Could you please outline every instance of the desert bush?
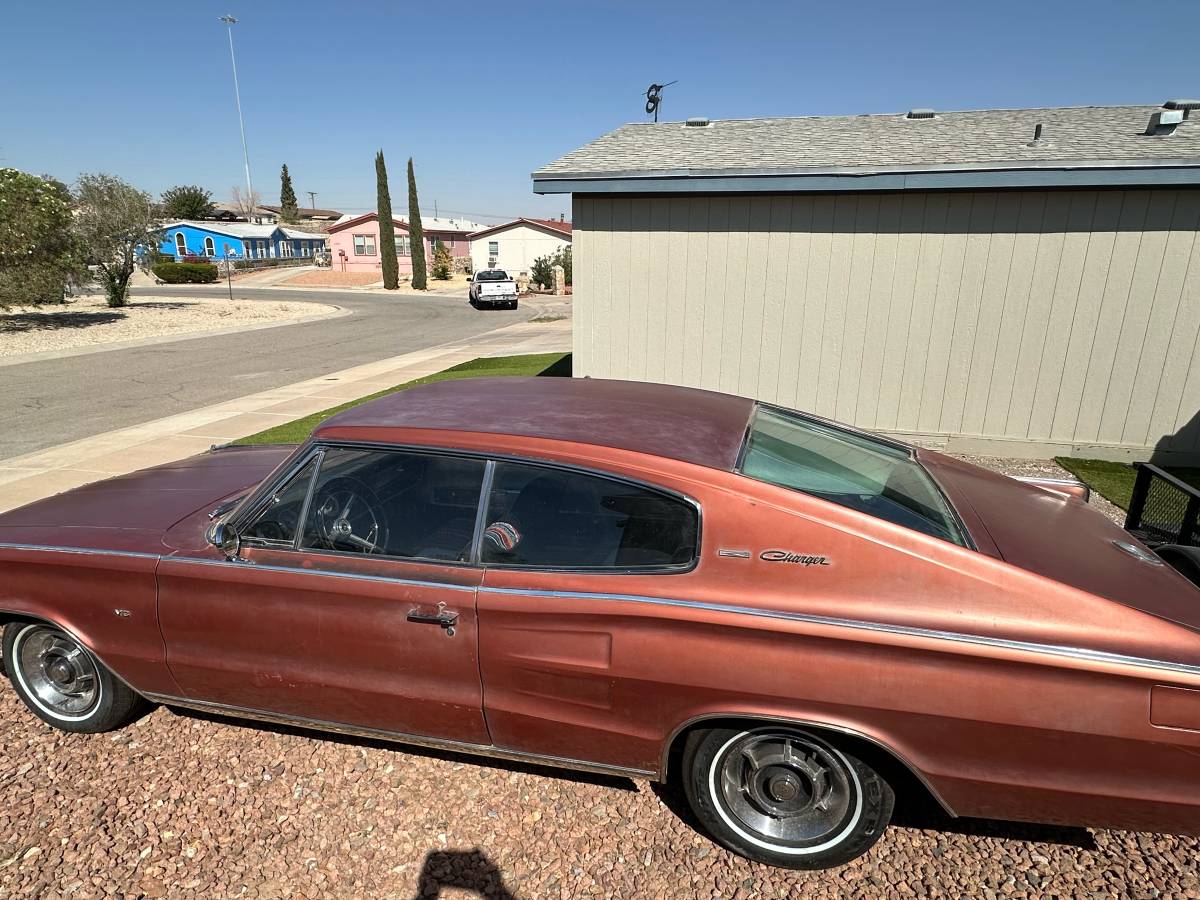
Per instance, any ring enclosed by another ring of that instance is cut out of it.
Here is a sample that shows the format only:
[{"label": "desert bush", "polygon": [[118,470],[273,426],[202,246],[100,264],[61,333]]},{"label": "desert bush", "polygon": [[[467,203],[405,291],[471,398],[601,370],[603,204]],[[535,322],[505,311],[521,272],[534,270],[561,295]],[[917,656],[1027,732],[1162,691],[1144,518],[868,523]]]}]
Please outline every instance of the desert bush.
[{"label": "desert bush", "polygon": [[152,271],[158,279],[169,284],[203,284],[216,282],[219,273],[216,266],[208,263],[193,263],[189,262],[173,263],[160,263],[154,266]]},{"label": "desert bush", "polygon": [[450,280],[453,268],[453,258],[450,252],[441,240],[436,240],[434,244],[433,261],[431,269],[433,278],[437,280]]}]

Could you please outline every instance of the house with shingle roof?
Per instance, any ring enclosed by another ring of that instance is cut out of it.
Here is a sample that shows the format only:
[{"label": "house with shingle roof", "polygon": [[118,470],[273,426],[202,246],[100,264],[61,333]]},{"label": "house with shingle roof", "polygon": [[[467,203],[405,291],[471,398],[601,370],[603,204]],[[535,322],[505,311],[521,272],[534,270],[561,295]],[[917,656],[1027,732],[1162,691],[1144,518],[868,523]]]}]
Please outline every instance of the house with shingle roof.
[{"label": "house with shingle roof", "polygon": [[912,110],[893,114],[626,124],[532,173],[534,192],[573,194],[576,374],[674,383],[745,394],[956,452],[1036,457],[1057,455],[1200,462],[1200,100],[1150,105],[959,111]]},{"label": "house with shingle roof", "polygon": [[471,260],[474,271],[492,268],[504,269],[511,277],[528,276],[537,258],[554,255],[560,249],[570,247],[572,242],[572,224],[562,218],[558,220],[523,217],[476,231],[469,236]]}]

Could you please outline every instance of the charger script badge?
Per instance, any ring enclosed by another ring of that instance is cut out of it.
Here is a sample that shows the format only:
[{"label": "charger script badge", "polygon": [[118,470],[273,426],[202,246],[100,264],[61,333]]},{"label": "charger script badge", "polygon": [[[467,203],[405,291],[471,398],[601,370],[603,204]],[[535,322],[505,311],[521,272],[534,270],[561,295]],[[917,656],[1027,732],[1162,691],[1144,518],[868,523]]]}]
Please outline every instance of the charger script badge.
[{"label": "charger script badge", "polygon": [[765,562],[785,562],[805,566],[826,566],[831,565],[826,556],[822,556],[802,554],[780,549],[769,549],[761,552],[758,557]]}]

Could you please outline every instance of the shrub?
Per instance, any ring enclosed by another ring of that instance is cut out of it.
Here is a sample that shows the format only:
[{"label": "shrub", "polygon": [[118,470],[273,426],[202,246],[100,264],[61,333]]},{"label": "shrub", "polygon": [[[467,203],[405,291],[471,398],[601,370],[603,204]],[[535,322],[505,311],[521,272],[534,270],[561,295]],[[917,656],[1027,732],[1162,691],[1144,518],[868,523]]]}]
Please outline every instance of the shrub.
[{"label": "shrub", "polygon": [[71,233],[72,220],[69,191],[61,183],[47,177],[39,177],[8,168],[0,168],[0,309],[10,306],[62,301],[68,285],[86,279],[83,256]]},{"label": "shrub", "polygon": [[165,283],[174,284],[190,283],[195,284],[214,283],[218,277],[217,267],[208,263],[184,263],[160,263],[152,267],[155,276]]},{"label": "shrub", "polygon": [[452,276],[453,258],[441,240],[435,240],[432,268],[432,277],[437,280],[448,280]]},{"label": "shrub", "polygon": [[549,289],[553,287],[553,266],[558,265],[563,267],[566,287],[572,285],[572,251],[570,247],[564,247],[549,255],[537,258],[530,268],[530,280],[544,289]]}]

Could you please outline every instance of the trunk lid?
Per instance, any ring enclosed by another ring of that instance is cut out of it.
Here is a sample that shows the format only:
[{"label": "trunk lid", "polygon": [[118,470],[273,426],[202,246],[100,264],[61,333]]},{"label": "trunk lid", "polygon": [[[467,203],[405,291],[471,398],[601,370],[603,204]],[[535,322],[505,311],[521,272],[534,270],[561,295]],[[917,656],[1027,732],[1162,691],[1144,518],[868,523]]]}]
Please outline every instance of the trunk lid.
[{"label": "trunk lid", "polygon": [[981,551],[1020,568],[1190,628],[1200,630],[1200,591],[1172,568],[1160,562],[1145,561],[1118,546],[1123,544],[1149,551],[1102,512],[1073,497],[1067,497],[931,451],[918,450],[918,457],[955,507]]}]

